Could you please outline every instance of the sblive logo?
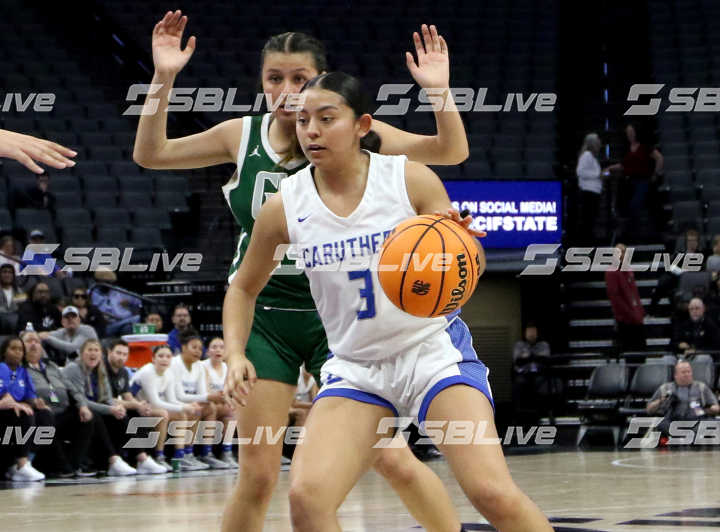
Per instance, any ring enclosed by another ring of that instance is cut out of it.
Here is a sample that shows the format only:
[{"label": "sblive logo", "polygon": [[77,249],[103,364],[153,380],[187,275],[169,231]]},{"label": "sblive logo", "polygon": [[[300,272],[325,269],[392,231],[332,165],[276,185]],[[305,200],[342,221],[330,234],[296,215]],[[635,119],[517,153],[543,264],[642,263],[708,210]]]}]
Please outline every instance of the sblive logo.
[{"label": "sblive logo", "polygon": [[65,266],[61,268],[56,265],[56,260],[51,254],[58,248],[60,244],[29,244],[25,249],[22,259],[24,268],[20,271],[20,275],[50,275],[57,270],[78,272],[95,271],[100,268],[123,272],[153,272],[158,270],[168,272],[174,271],[179,265],[179,270],[185,272],[198,272],[202,261],[202,253],[178,253],[171,258],[167,252],[153,253],[148,264],[132,264],[133,248],[89,247],[70,247],[66,249],[63,258]]},{"label": "sblive logo", "polygon": [[[610,247],[599,248],[587,247],[568,248],[565,257],[565,265],[559,270],[563,272],[614,271],[634,271],[643,272],[647,271],[656,272],[662,267],[665,271],[676,273],[691,271],[702,271],[704,256],[699,253],[679,253],[674,256],[668,253],[655,253],[650,263],[632,263],[634,248],[628,247],[621,261],[621,252],[618,248]],[[531,244],[526,249],[523,262],[534,262],[540,256],[547,255],[544,264],[531,264],[525,267],[519,275],[523,276],[532,275],[551,275],[556,271],[560,259],[555,255],[561,244]]]},{"label": "sblive logo", "polygon": [[20,112],[31,110],[35,112],[52,112],[56,97],[54,93],[38,93],[30,92],[24,100],[22,93],[7,93],[4,98],[1,110],[3,112],[15,111]]},{"label": "sblive logo", "polygon": [[[676,87],[669,90],[668,99],[669,105],[663,110],[667,112],[720,112],[720,87]],[[635,116],[647,116],[657,115],[660,110],[662,97],[654,97],[646,104],[633,104],[625,111],[624,115]],[[655,96],[664,88],[665,84],[635,84],[630,87],[627,99],[629,101],[639,101],[641,96]]]},{"label": "sblive logo", "polygon": [[[533,110],[537,112],[550,112],[554,110],[558,95],[554,93],[507,93],[503,104],[485,104],[488,88],[479,88],[476,95],[475,89],[461,87],[449,89],[458,112],[525,112]],[[433,112],[446,111],[450,109],[450,101],[445,101],[443,95],[446,89],[440,88],[429,88],[419,90],[418,98],[421,104],[414,109],[415,112]],[[380,116],[401,116],[407,114],[410,109],[410,98],[400,98],[397,104],[383,104],[372,114]],[[377,101],[383,102],[388,100],[391,96],[402,96],[407,94],[414,85],[410,84],[383,84],[378,90]]]},{"label": "sblive logo", "polygon": [[[265,101],[270,111],[274,111],[282,105],[286,111],[299,111],[303,105],[306,95],[302,93],[283,93],[274,101],[270,95],[257,94],[252,105],[234,103],[238,88],[232,87],[225,92],[224,88],[215,87],[177,87],[170,90],[169,103],[166,112],[222,112],[245,113],[252,112],[256,113],[262,111]],[[152,96],[162,88],[163,84],[132,84],[128,90],[126,101],[133,102],[143,95],[148,95],[145,106],[141,104],[130,105],[122,114],[128,116],[153,115],[158,111],[160,99]]]},{"label": "sblive logo", "polygon": [[[668,436],[667,445],[720,445],[720,424],[716,419],[703,420],[671,421],[666,428]],[[628,436],[639,434],[643,428],[650,429],[643,437],[632,437],[624,447],[631,449],[645,449],[658,447],[662,432],[654,429],[662,422],[663,418],[659,417],[631,418],[627,433]]]}]

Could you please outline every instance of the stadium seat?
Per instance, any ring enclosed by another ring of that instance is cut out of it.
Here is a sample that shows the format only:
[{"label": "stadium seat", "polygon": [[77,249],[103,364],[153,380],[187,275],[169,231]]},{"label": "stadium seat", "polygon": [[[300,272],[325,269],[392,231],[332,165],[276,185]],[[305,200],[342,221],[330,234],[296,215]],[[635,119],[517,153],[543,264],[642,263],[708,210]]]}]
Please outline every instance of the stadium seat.
[{"label": "stadium seat", "polygon": [[133,215],[134,225],[138,227],[155,227],[162,230],[172,228],[170,217],[166,210],[154,208],[140,208],[135,210]]},{"label": "stadium seat", "polygon": [[697,354],[690,362],[693,373],[693,379],[699,381],[703,382],[712,389],[715,379],[715,366],[712,357],[706,354]]},{"label": "stadium seat", "polygon": [[95,224],[99,227],[106,227],[117,226],[125,229],[131,227],[130,213],[126,208],[122,208],[97,207],[93,210],[95,219]]},{"label": "stadium seat", "polygon": [[164,248],[161,235],[160,230],[152,227],[133,227],[130,232],[130,242],[133,247],[144,248]]},{"label": "stadium seat", "polygon": [[120,196],[120,205],[128,209],[147,208],[152,207],[151,192],[128,192],[124,191]]},{"label": "stadium seat", "polygon": [[184,193],[170,190],[170,191],[159,189],[156,195],[155,203],[157,207],[163,207],[172,210],[187,210],[187,201]]},{"label": "stadium seat", "polygon": [[56,214],[56,220],[58,225],[63,226],[87,226],[92,227],[93,223],[90,215],[90,211],[80,208],[58,208]]},{"label": "stadium seat", "polygon": [[625,395],[628,385],[628,367],[624,364],[611,363],[604,366],[596,367],[592,373],[587,392],[587,399],[578,401],[578,409],[583,417],[582,423],[578,431],[576,446],[580,445],[589,430],[598,430],[611,431],[613,435],[615,446],[619,444],[620,428],[620,421],[618,417],[618,409],[621,400]]},{"label": "stadium seat", "polygon": [[127,232],[125,228],[116,226],[97,226],[97,241],[98,245],[111,246],[123,246],[127,239]]}]

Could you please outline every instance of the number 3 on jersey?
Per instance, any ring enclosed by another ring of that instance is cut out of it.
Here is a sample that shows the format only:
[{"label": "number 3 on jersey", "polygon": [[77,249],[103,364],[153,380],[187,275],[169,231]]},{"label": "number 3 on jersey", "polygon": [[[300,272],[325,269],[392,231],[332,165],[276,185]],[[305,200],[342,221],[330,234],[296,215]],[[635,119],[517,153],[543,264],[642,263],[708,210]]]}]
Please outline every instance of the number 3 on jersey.
[{"label": "number 3 on jersey", "polygon": [[[251,213],[253,220],[255,220],[264,202],[275,192],[279,189],[280,181],[288,176],[286,172],[278,172],[258,171],[256,176],[253,193],[251,209]],[[276,190],[272,192],[265,192],[265,181],[269,181]]]},{"label": "number 3 on jersey", "polygon": [[364,279],[364,287],[359,289],[360,297],[366,299],[365,310],[357,310],[357,319],[365,319],[372,318],[376,315],[375,306],[375,302],[372,279],[372,275],[370,269],[359,271],[354,271],[348,272],[349,279],[352,280]]}]

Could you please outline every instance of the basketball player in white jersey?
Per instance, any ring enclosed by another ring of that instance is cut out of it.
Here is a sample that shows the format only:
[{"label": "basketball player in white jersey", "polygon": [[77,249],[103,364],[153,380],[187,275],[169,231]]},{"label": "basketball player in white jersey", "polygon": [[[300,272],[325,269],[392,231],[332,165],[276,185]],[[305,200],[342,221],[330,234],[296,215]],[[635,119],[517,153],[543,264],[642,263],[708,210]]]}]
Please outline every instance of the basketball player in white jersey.
[{"label": "basketball player in white jersey", "polygon": [[[227,365],[225,361],[225,355],[224,342],[221,337],[213,337],[208,344],[207,351],[208,358],[200,362],[205,369],[207,389],[211,392],[223,392],[227,371]],[[223,435],[227,429],[234,416],[232,409],[225,399],[223,395],[220,401],[214,400],[212,396],[208,398],[214,402],[216,409],[216,419],[223,423],[224,429]],[[236,469],[239,465],[233,456],[231,444],[223,443],[222,448],[221,460],[229,466]]]},{"label": "basketball player in white jersey", "polygon": [[[382,139],[368,138],[373,120],[356,78],[340,73],[320,74],[305,85],[305,102],[297,117],[296,131],[301,147],[312,165],[283,181],[279,193],[269,199],[259,212],[247,253],[227,293],[224,308],[224,326],[229,368],[225,391],[234,401],[245,401],[253,386],[252,366],[243,354],[252,323],[256,297],[277,265],[273,255],[278,244],[295,244],[328,338],[332,356],[323,367],[323,386],[308,418],[304,443],[298,446],[291,470],[290,506],[293,529],[300,531],[340,531],[336,513],[349,491],[377,458],[381,420],[393,416],[410,417],[422,422],[472,421],[474,427],[484,428],[484,444],[438,444],[469,500],[499,531],[546,532],[553,530],[537,506],[514,484],[503,457],[493,419],[493,404],[485,367],[474,352],[468,328],[457,316],[420,318],[406,314],[393,305],[378,285],[377,272],[370,268],[384,238],[397,223],[417,214],[443,213],[468,228],[471,218],[459,219],[439,178],[423,164],[407,161],[404,156],[384,156],[361,150],[361,146],[378,146]],[[484,254],[479,267],[484,270]]]}]

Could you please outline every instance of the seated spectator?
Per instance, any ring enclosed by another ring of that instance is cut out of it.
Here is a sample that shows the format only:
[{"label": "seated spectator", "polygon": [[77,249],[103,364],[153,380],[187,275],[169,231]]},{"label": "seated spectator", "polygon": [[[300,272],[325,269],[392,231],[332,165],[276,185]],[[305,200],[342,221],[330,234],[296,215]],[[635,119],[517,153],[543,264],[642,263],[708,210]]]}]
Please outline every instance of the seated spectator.
[{"label": "seated spectator", "polygon": [[50,176],[46,174],[41,174],[36,176],[36,183],[21,189],[14,188],[11,195],[12,200],[11,207],[13,210],[22,208],[37,209],[46,209],[53,211],[55,207],[56,196],[49,190],[50,186]]},{"label": "seated spectator", "polygon": [[63,370],[64,376],[78,389],[82,391],[86,398],[88,406],[93,413],[95,420],[95,436],[93,440],[95,460],[96,465],[108,463],[107,476],[127,476],[137,474],[136,469],[127,464],[117,452],[126,442],[128,421],[125,408],[112,399],[110,386],[102,360],[102,347],[97,339],[85,340],[80,349],[80,355],[77,361],[70,362]]},{"label": "seated spectator", "polygon": [[74,358],[76,353],[87,340],[99,338],[91,326],[82,324],[80,320],[78,308],[72,306],[68,306],[63,309],[61,321],[62,328],[56,330],[51,332],[40,332],[40,338],[46,342],[48,346],[61,353],[60,357],[63,361],[67,357]]},{"label": "seated spectator", "polygon": [[163,321],[162,316],[156,312],[152,312],[147,315],[145,319],[145,323],[150,324],[155,326],[155,333],[163,333]]},{"label": "seated spectator", "polygon": [[[96,286],[91,290],[92,298],[92,304],[99,308],[106,320],[106,334],[110,336],[119,336],[132,333],[132,324],[140,322],[140,313],[142,309],[142,303],[140,299],[119,290],[115,290],[110,286]],[[102,283],[106,285],[114,285],[117,281],[117,277],[114,272],[107,269],[98,268],[94,275],[96,283]]]},{"label": "seated spectator", "polygon": [[7,334],[11,334],[18,330],[18,318],[19,304],[26,302],[27,296],[24,291],[19,288],[16,281],[15,270],[11,264],[2,264],[0,267],[0,288],[2,292],[0,295],[0,332]]},{"label": "seated spectator", "polygon": [[646,410],[649,415],[664,415],[663,421],[657,426],[663,434],[668,435],[670,421],[687,421],[700,419],[720,413],[720,407],[716,398],[708,386],[700,381],[693,380],[692,368],[689,362],[682,360],[675,365],[673,382],[663,383],[655,392],[648,403]]},{"label": "seated spectator", "polygon": [[538,327],[532,322],[528,322],[524,330],[523,339],[516,342],[513,351],[513,374],[512,378],[513,402],[516,406],[516,412],[527,412],[534,411],[532,418],[526,421],[531,422],[542,412],[547,412],[551,406],[550,398],[553,394],[557,396],[562,392],[562,385],[552,378],[548,369],[551,354],[549,344],[539,339]]},{"label": "seated spectator", "polygon": [[[112,398],[118,404],[122,405],[131,417],[143,416],[160,417],[162,425],[160,429],[165,433],[167,430],[167,412],[163,410],[154,408],[147,402],[136,399],[130,392],[130,375],[125,365],[129,355],[129,348],[128,343],[121,339],[113,339],[108,345],[107,357],[105,361]],[[147,455],[143,452],[138,455],[138,473],[144,473],[155,474],[167,472],[173,470],[165,460],[163,450],[164,444],[158,440],[154,455],[160,460],[147,459]]]},{"label": "seated spectator", "polygon": [[106,321],[101,311],[94,305],[89,303],[88,298],[87,290],[78,287],[73,290],[71,305],[77,308],[80,319],[83,324],[90,326],[94,329],[99,338],[104,338],[106,335]]},{"label": "seated spectator", "polygon": [[[130,387],[134,396],[140,400],[146,401],[154,408],[164,410],[169,421],[196,421],[199,417],[202,410],[198,405],[191,403],[183,403],[176,399],[174,373],[170,368],[174,356],[168,345],[161,345],[153,348],[153,355],[152,362],[145,365],[134,374],[131,380]],[[207,465],[185,456],[186,447],[192,449],[193,436],[190,430],[184,431],[185,439],[182,446],[177,445],[172,460],[178,460],[182,470],[191,470],[208,469]],[[166,434],[161,431],[160,440],[164,445]]]},{"label": "seated spectator", "polygon": [[700,234],[698,230],[693,228],[690,228],[685,231],[684,240],[675,250],[675,253],[683,253],[687,254],[692,253],[697,253],[704,254],[705,252],[700,238]]},{"label": "seated spectator", "polygon": [[50,298],[50,290],[47,284],[43,282],[38,282],[29,290],[29,300],[21,304],[18,309],[18,322],[17,326],[18,330],[25,330],[27,323],[32,323],[34,330],[40,332],[54,330],[61,326],[61,315],[56,306],[51,303]]},{"label": "seated spectator", "polygon": [[180,303],[173,309],[173,314],[171,319],[174,327],[168,334],[168,344],[176,355],[181,352],[181,347],[180,336],[190,329],[192,322],[190,313],[188,308],[184,303]]},{"label": "seated spectator", "polygon": [[[170,369],[174,372],[175,394],[178,400],[183,403],[197,405],[200,409],[200,421],[214,421],[218,418],[216,404],[223,400],[223,393],[219,391],[208,392],[206,385],[206,375],[204,367],[200,361],[203,349],[202,340],[195,329],[189,328],[181,337],[181,352],[179,356],[174,357]],[[200,445],[200,452],[198,458],[193,455],[193,447],[187,448],[185,457],[204,464],[214,469],[224,469],[228,467],[226,463],[213,457],[211,445]],[[192,430],[195,435],[199,424],[195,424]]]},{"label": "seated spectator", "polygon": [[[605,280],[608,299],[610,300],[616,324],[616,345],[618,352],[645,349],[644,310],[633,272],[617,270],[609,270],[605,272]],[[624,244],[618,243],[615,247],[620,250],[620,264],[622,264],[626,249]]]},{"label": "seated spectator", "polygon": [[720,234],[713,236],[712,245],[712,254],[707,258],[706,265],[706,270],[712,272],[712,276],[713,280],[718,279],[718,271],[720,271]]},{"label": "seated spectator", "polygon": [[22,262],[17,249],[15,240],[11,235],[7,235],[0,238],[0,265],[9,264],[14,268],[16,276],[19,275],[22,268]]},{"label": "seated spectator", "polygon": [[[39,335],[34,331],[23,331],[20,336],[25,347],[25,363],[36,393],[50,408],[47,426],[55,426],[56,433],[52,445],[39,448],[36,460],[39,469],[49,475],[63,478],[75,476],[89,476],[87,470],[83,470],[82,466],[86,461],[94,430],[93,416],[87,405],[86,397],[68,381],[55,363],[48,359],[43,349]],[[63,441],[70,441],[69,448],[64,446]]]},{"label": "seated spectator", "polygon": [[[223,392],[225,381],[227,374],[227,368],[224,342],[222,338],[218,337],[213,337],[208,345],[207,352],[208,358],[200,362],[204,367],[206,375],[207,390],[211,392],[218,392],[221,398],[213,400],[213,396],[210,397],[214,404],[217,410],[217,419],[221,421],[226,429],[229,423],[235,417],[232,409],[225,399]],[[232,453],[232,445],[223,442],[222,449],[221,460],[231,467],[235,468],[239,465],[235,460]]]},{"label": "seated spectator", "polygon": [[538,331],[537,326],[531,322],[526,325],[523,340],[516,342],[513,352],[513,369],[515,374],[540,373],[545,370],[550,356],[550,347],[547,342],[538,340]]},{"label": "seated spectator", "polygon": [[[35,392],[32,381],[22,363],[25,351],[23,343],[18,337],[9,337],[0,346],[0,414],[0,434],[5,434],[7,427],[19,427],[25,436],[31,428],[37,426],[34,409],[48,409],[43,400],[38,398]],[[16,463],[10,467],[7,476],[14,481],[37,481],[45,479],[45,475],[34,468],[29,458],[32,439],[26,439],[22,444],[15,439],[7,445]],[[7,451],[3,450],[2,454],[6,455]]]},{"label": "seated spectator", "polygon": [[46,239],[44,232],[40,229],[31,229],[29,236],[29,243],[37,245],[38,244],[44,244]]},{"label": "seated spectator", "polygon": [[690,300],[688,307],[689,318],[680,322],[675,325],[673,337],[673,344],[676,351],[688,355],[698,351],[707,350],[716,350],[720,349],[720,329],[710,318],[705,316],[705,306],[702,299],[696,297]]}]

